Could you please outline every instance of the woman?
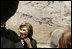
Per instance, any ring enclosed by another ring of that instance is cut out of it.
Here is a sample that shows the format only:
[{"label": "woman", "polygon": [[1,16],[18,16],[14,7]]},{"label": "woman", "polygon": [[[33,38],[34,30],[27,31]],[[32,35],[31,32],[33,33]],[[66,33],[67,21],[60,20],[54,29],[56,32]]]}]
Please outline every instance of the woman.
[{"label": "woman", "polygon": [[19,26],[20,32],[19,30],[20,34],[21,41],[18,45],[19,48],[37,48],[37,47],[36,43],[37,44],[36,40],[32,39],[33,29],[31,25],[31,24],[25,22],[23,23]]}]

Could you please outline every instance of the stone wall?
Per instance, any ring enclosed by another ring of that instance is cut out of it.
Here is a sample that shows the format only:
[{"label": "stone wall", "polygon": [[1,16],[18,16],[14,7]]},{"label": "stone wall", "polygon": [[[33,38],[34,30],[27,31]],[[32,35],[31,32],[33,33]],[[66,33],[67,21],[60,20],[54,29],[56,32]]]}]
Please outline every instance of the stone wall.
[{"label": "stone wall", "polygon": [[34,33],[33,34],[33,38],[37,40],[38,46],[39,47],[43,47],[46,43],[47,45],[50,35],[50,33],[54,30],[59,28],[64,30],[65,29],[67,25],[71,24],[71,1],[19,1],[18,9],[17,10],[15,14],[7,21],[6,26],[7,28],[13,30],[19,35],[18,29],[20,24],[25,21],[30,23],[33,27]]}]

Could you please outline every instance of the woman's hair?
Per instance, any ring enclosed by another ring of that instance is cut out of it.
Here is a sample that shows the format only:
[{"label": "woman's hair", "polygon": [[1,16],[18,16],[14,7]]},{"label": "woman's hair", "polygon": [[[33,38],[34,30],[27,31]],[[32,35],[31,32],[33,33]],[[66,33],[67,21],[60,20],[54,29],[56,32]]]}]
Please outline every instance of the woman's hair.
[{"label": "woman's hair", "polygon": [[1,22],[5,22],[12,16],[13,16],[16,11],[17,10],[19,1],[1,1],[1,7],[0,5],[1,9],[0,7],[1,11]]},{"label": "woman's hair", "polygon": [[59,40],[59,48],[71,48],[71,29],[70,29],[66,31],[62,34],[62,35]]},{"label": "woman's hair", "polygon": [[28,37],[31,38],[32,38],[33,32],[33,28],[30,23],[26,22],[23,22],[19,27],[20,30],[22,27],[27,27],[28,31]]}]

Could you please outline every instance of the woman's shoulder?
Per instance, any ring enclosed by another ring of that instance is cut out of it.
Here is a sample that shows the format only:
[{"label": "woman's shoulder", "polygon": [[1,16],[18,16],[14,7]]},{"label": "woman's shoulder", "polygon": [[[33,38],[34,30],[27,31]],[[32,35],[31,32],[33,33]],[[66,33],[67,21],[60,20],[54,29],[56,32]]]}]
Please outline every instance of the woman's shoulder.
[{"label": "woman's shoulder", "polygon": [[38,42],[36,40],[32,38],[31,42]]},{"label": "woman's shoulder", "polygon": [[32,38],[31,43],[33,47],[33,48],[37,48],[37,41],[36,40]]}]

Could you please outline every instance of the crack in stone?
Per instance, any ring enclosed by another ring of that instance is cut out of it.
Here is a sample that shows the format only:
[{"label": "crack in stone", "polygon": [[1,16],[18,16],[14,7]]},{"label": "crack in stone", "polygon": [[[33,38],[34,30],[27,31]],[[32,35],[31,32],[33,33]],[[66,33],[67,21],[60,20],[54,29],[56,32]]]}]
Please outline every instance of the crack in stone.
[{"label": "crack in stone", "polygon": [[[62,27],[64,26],[61,26],[57,24],[56,24],[53,22],[52,21],[53,18],[48,17],[44,18],[38,18],[28,14],[22,13],[23,17],[26,17],[24,16],[29,17],[26,19],[28,20],[28,18],[31,18],[36,22],[37,22],[41,25],[42,24],[47,24],[51,26],[55,26]],[[18,12],[16,13],[20,13],[22,12]]]}]

